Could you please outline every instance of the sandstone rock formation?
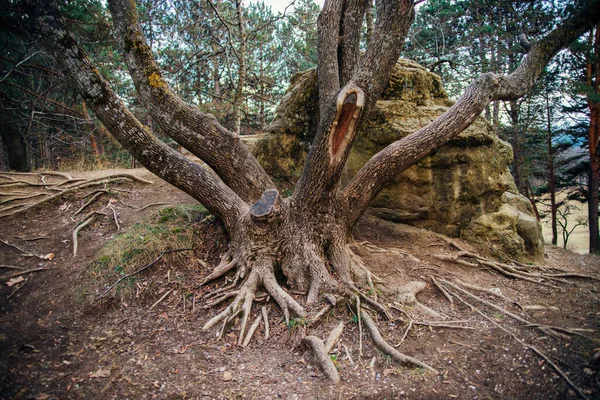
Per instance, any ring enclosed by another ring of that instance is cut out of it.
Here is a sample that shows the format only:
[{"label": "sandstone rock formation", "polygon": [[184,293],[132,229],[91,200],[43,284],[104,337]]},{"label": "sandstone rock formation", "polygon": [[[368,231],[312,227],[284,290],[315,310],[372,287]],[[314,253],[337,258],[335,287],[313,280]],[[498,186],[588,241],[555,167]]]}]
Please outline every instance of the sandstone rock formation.
[{"label": "sandstone rock formation", "polygon": [[[381,218],[410,224],[455,237],[461,237],[476,242],[488,244],[492,250],[520,259],[539,261],[543,258],[543,243],[540,225],[528,200],[519,194],[508,168],[513,156],[511,146],[497,137],[489,124],[481,117],[470,127],[454,139],[395,178],[381,193],[372,205],[372,212]],[[384,147],[426,125],[453,105],[445,94],[440,78],[413,61],[399,60],[387,87],[355,144],[349,159],[344,176],[345,183],[362,167],[369,158]],[[269,128],[266,137],[258,143],[255,152],[263,165],[271,175],[294,182],[299,176],[307,154],[316,122],[316,71],[308,71],[296,76],[277,112],[277,116]]]}]

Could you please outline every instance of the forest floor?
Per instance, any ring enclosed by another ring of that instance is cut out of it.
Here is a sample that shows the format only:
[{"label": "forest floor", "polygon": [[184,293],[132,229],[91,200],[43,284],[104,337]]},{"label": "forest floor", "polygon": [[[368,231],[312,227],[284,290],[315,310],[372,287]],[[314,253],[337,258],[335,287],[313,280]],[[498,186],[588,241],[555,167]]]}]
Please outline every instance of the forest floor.
[{"label": "forest floor", "polygon": [[[417,297],[421,304],[438,312],[437,316],[419,306],[405,307],[406,314],[392,310],[393,319],[376,321],[383,335],[404,354],[414,356],[434,367],[440,374],[397,364],[375,349],[366,332],[359,342],[360,326],[348,307],[337,307],[310,332],[301,319],[284,324],[279,309],[272,304],[258,303],[269,311],[270,335],[266,340],[262,324],[247,347],[236,346],[238,331],[235,326],[220,339],[200,328],[218,310],[202,308],[207,289],[197,284],[226,250],[225,233],[207,214],[177,211],[174,205],[198,205],[193,199],[142,169],[124,171],[154,182],[111,182],[112,192],[103,194],[75,217],[74,212],[84,204],[83,194],[98,187],[74,191],[25,212],[0,219],[0,265],[18,267],[0,269],[0,399],[220,398],[375,399],[523,399],[576,398],[580,397],[547,361],[551,360],[588,398],[600,398],[600,359],[600,325],[600,280],[586,279],[550,280],[544,284],[512,279],[486,269],[439,260],[438,255],[455,256],[459,253],[442,235],[367,217],[356,227],[354,249],[368,267],[391,286],[419,279],[429,284]],[[560,328],[542,330],[515,320],[503,312],[469,299],[488,319],[455,300],[453,306],[432,283],[432,278],[498,289],[509,301],[474,290],[470,292],[530,322]],[[341,320],[346,326],[341,340],[331,355],[342,378],[338,385],[331,384],[312,360],[312,353],[299,342],[307,332],[323,338]],[[544,267],[600,276],[600,259],[548,246]],[[111,283],[156,259],[161,250],[187,245],[184,228],[193,231],[194,250],[171,253],[106,293]],[[129,234],[132,242],[139,239],[152,253],[143,262],[131,251],[119,249],[123,265],[114,262],[117,250],[109,245]],[[73,256],[73,228],[92,210],[102,212],[78,233],[78,256]],[[74,173],[72,177],[97,178],[116,171],[96,171],[92,173]],[[171,230],[144,227],[145,221],[163,222]],[[379,301],[393,302],[383,287]],[[546,361],[524,344],[534,347],[548,357]],[[480,251],[459,240],[455,242],[476,253]],[[157,243],[148,243],[150,235],[160,235]],[[16,273],[40,268],[44,269],[10,277]],[[462,326],[452,330],[439,324]],[[138,265],[127,264],[128,260],[140,260]],[[223,283],[216,280],[210,288]],[[0,186],[0,194],[9,190]]]}]

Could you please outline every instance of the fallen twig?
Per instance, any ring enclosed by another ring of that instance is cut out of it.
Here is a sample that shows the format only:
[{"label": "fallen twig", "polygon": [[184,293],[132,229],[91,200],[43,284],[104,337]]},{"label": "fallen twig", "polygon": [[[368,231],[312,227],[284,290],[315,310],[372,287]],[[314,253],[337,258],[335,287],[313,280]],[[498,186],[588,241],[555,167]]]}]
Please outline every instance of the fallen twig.
[{"label": "fallen twig", "polygon": [[166,293],[157,300],[150,308],[150,310],[151,310],[163,301],[173,290],[174,289],[169,289]]},{"label": "fallen twig", "polygon": [[22,270],[23,268],[21,267],[9,265],[0,265],[0,268],[13,269],[17,269]]},{"label": "fallen twig", "polygon": [[4,276],[0,279],[6,279],[29,273],[30,273],[41,271],[50,269],[48,268],[36,268],[34,269],[27,270],[21,271],[19,271],[9,275]]},{"label": "fallen twig", "polygon": [[169,203],[160,202],[158,203],[152,203],[144,206],[140,208],[136,209],[136,211],[141,211],[147,208],[155,206],[164,205],[168,205]]},{"label": "fallen twig", "polygon": [[477,328],[472,327],[456,325],[445,324],[441,323],[425,322],[414,321],[414,324],[417,325],[427,326],[434,327],[442,328],[457,329],[471,330],[475,330]]},{"label": "fallen twig", "polygon": [[41,260],[45,260],[45,257],[26,250],[22,248],[8,242],[0,239],[0,242],[9,247],[11,247],[20,251],[23,253],[23,256],[29,257],[33,256]]},{"label": "fallen twig", "polygon": [[398,344],[392,347],[396,348],[400,347],[403,342],[409,333],[413,325],[413,320],[411,319],[409,319],[408,326]]},{"label": "fallen twig", "polygon": [[136,271],[130,274],[124,276],[119,279],[105,290],[103,294],[98,296],[98,298],[102,298],[106,296],[111,290],[123,280],[140,273],[152,266],[162,259],[164,255],[173,252],[193,250],[193,248],[180,248],[178,249],[173,249],[162,251],[158,257],[154,260]]},{"label": "fallen twig", "polygon": [[28,281],[29,280],[25,280],[23,283],[16,288],[7,296],[7,300],[11,298],[12,296],[16,294],[16,292],[20,290]]}]

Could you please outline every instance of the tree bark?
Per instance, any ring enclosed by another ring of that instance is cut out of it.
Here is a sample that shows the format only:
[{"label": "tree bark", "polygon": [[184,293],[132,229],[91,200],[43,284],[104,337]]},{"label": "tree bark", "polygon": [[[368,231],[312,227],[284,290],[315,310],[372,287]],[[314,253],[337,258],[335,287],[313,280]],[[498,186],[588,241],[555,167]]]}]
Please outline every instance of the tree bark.
[{"label": "tree bark", "polygon": [[270,178],[236,134],[227,130],[219,124],[213,116],[200,112],[198,108],[187,104],[171,90],[153,59],[151,51],[144,39],[138,21],[134,3],[127,0],[110,0],[109,5],[118,34],[122,41],[125,59],[141,99],[149,110],[154,120],[164,132],[207,164],[238,196],[247,201],[255,201],[261,196],[263,191],[274,186]]},{"label": "tree bark", "polygon": [[589,252],[595,254],[600,254],[600,234],[598,217],[599,193],[598,195],[600,174],[600,103],[597,99],[600,94],[600,24],[598,24],[593,33],[593,58],[588,58],[586,74],[589,88],[593,94],[587,96],[587,100],[590,113],[590,121],[588,143],[588,147],[590,158],[590,168],[588,190],[588,213],[589,235]]},{"label": "tree bark", "polygon": [[243,0],[236,0],[236,12],[240,37],[240,43],[239,48],[236,54],[238,61],[238,76],[233,107],[233,114],[235,126],[234,131],[238,136],[241,132],[242,106],[244,102],[244,96],[243,92],[246,79],[246,42],[247,38],[246,29],[246,22],[243,15]]},{"label": "tree bark", "polygon": [[557,246],[557,223],[556,186],[556,178],[554,170],[554,151],[552,143],[551,109],[549,103],[549,94],[547,90],[545,99],[546,103],[547,134],[548,166],[548,171],[549,185],[548,190],[550,195],[551,209],[551,216],[552,244]]},{"label": "tree bark", "polygon": [[3,123],[0,127],[0,134],[2,137],[2,141],[7,150],[6,154],[8,163],[8,169],[19,172],[28,172],[30,169],[27,156],[26,144],[25,139],[22,133],[18,131],[18,130],[14,124],[7,124]]}]

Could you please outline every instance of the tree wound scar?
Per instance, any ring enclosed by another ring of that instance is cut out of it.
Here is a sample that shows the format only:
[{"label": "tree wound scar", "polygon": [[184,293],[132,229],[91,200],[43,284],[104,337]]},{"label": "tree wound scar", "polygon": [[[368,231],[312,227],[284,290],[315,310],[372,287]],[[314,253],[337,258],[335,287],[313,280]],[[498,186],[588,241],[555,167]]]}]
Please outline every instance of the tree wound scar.
[{"label": "tree wound scar", "polygon": [[336,156],[342,144],[347,137],[348,130],[354,118],[356,117],[355,112],[357,108],[357,93],[352,92],[344,99],[338,119],[334,125],[335,129],[332,140],[332,152],[334,157]]}]

